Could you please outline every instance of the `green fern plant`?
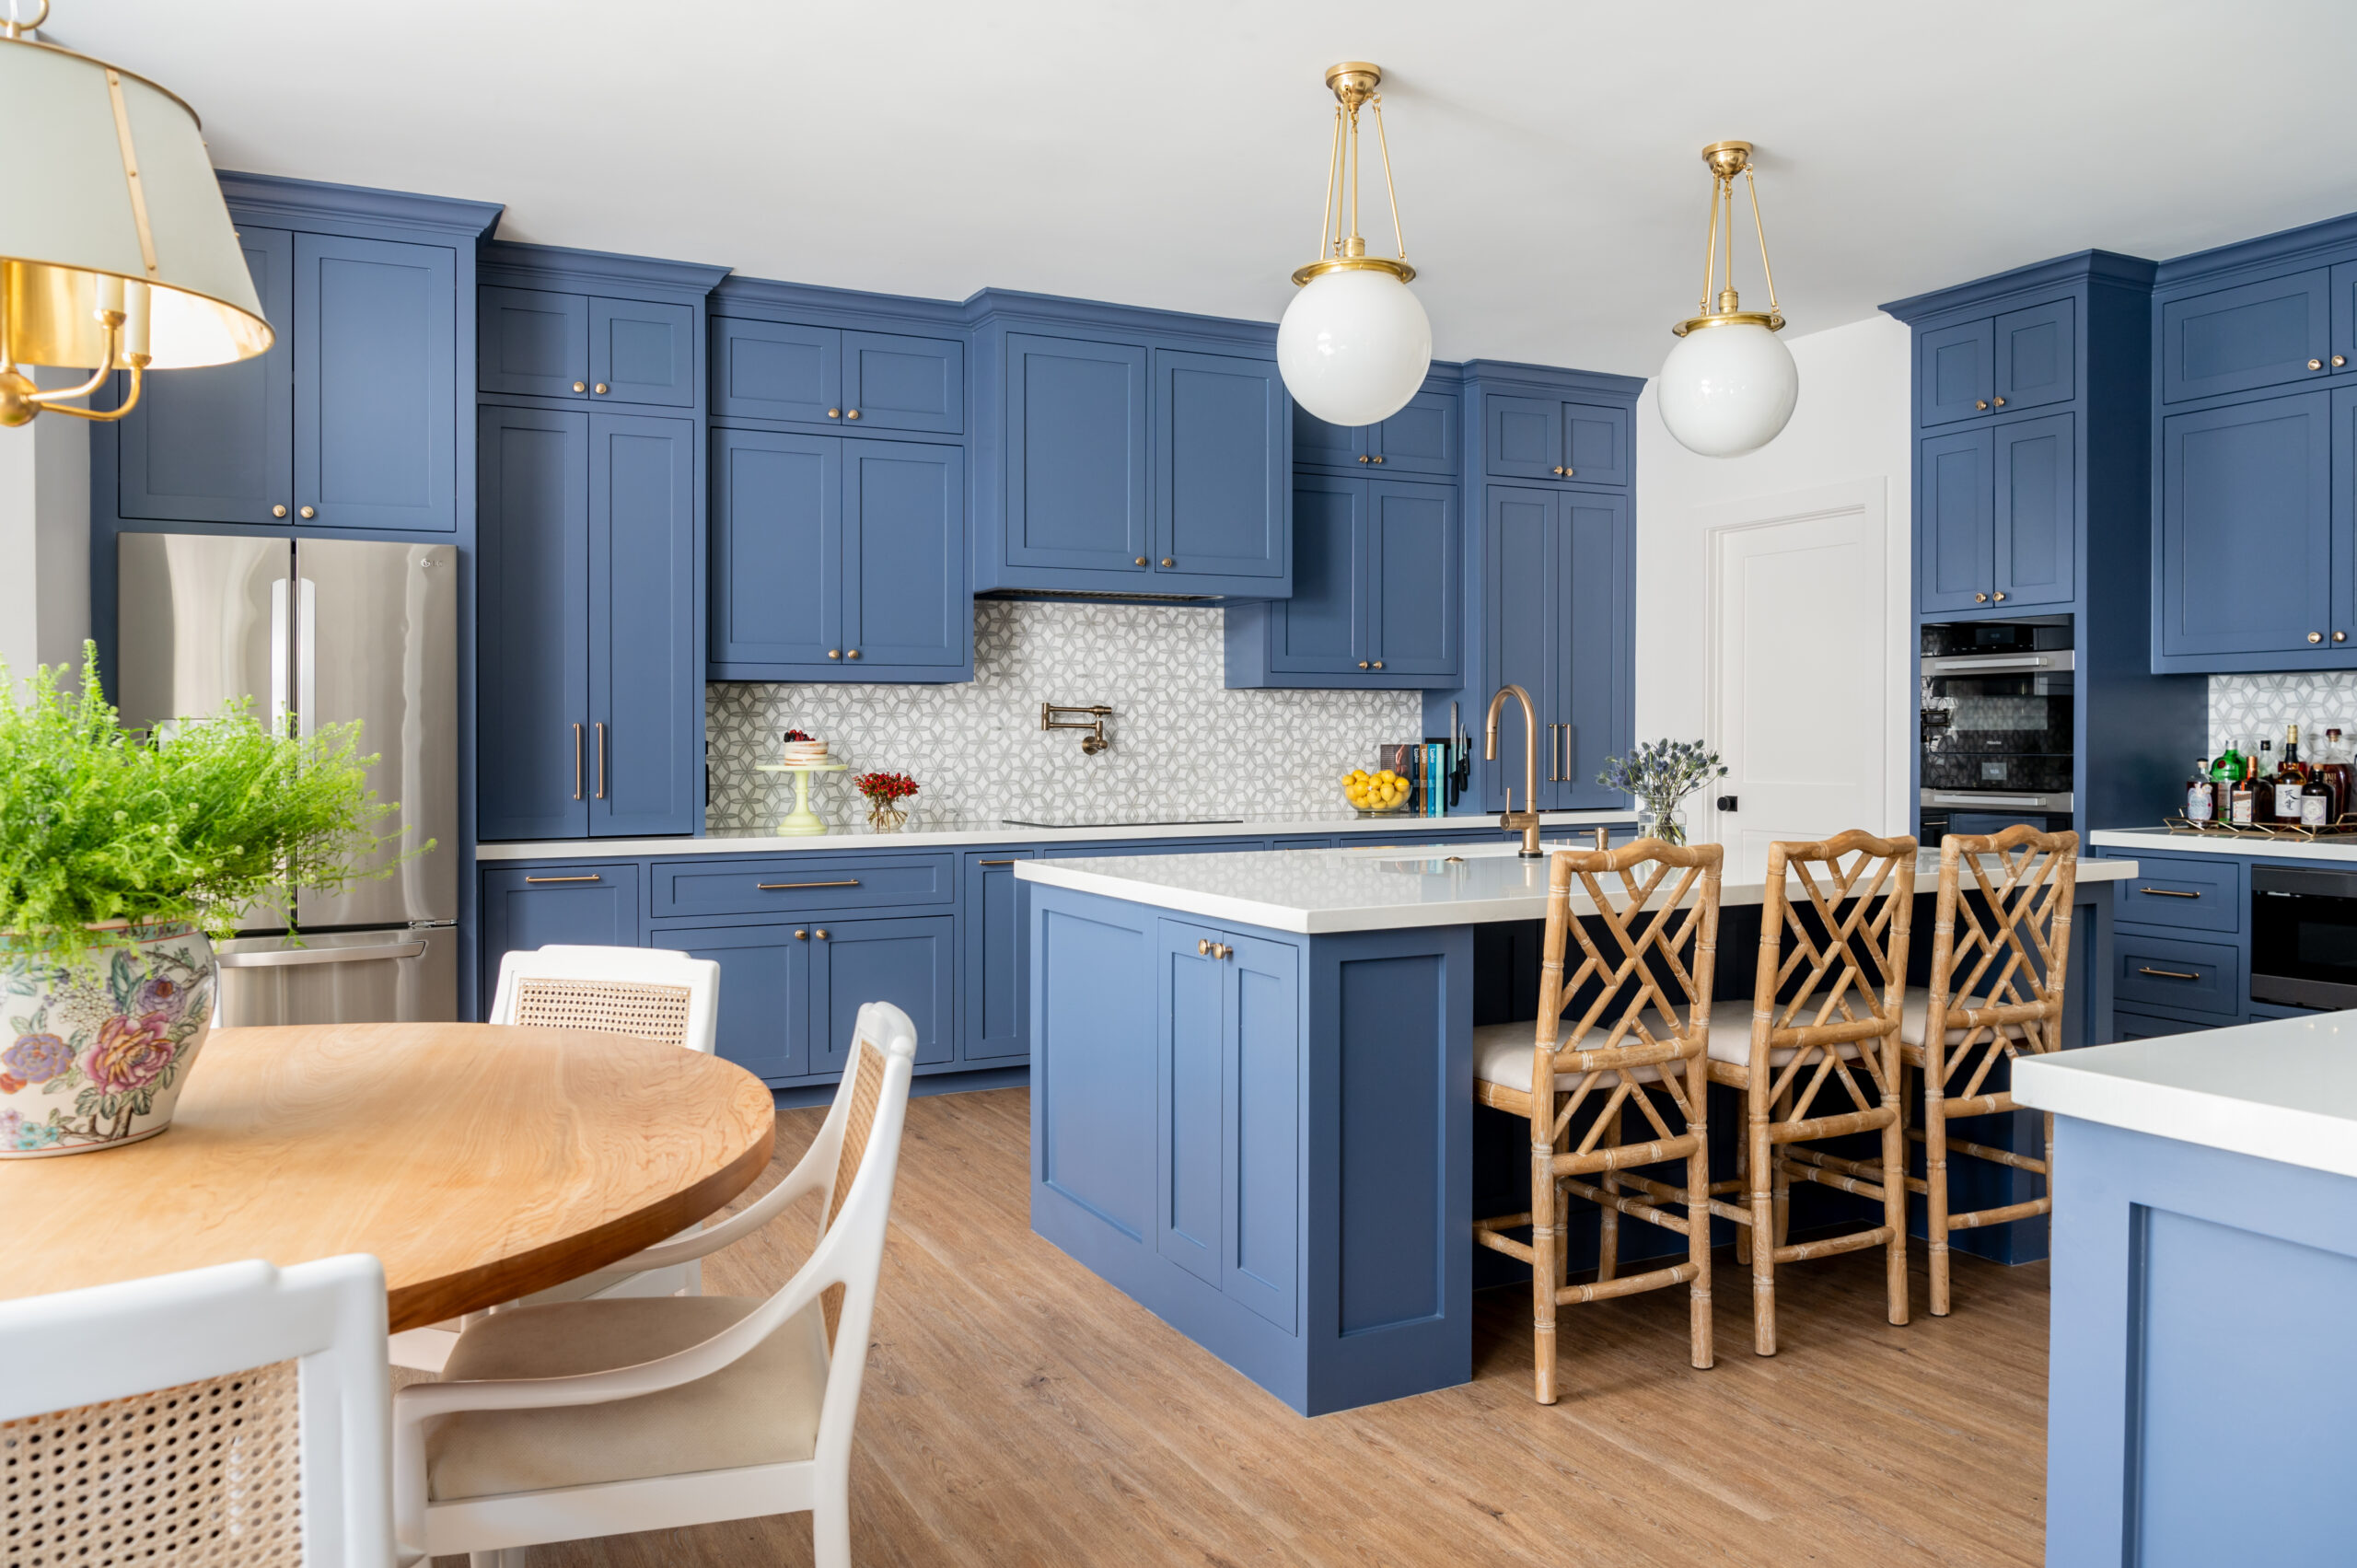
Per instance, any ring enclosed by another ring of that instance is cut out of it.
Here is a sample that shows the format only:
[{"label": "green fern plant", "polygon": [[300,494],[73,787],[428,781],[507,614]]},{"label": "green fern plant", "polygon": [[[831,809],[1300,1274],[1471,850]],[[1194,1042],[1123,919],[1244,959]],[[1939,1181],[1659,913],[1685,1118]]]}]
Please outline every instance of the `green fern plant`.
[{"label": "green fern plant", "polygon": [[134,927],[192,923],[217,939],[235,931],[240,912],[254,905],[286,912],[292,866],[306,887],[329,890],[390,875],[400,861],[433,849],[433,841],[370,865],[390,836],[377,830],[397,806],[378,801],[367,788],[357,725],[324,726],[307,738],[274,734],[242,699],[215,715],[179,721],[152,735],[124,729],[101,691],[95,645],[86,643],[78,692],[64,686],[66,666],[37,667],[19,702],[5,665],[0,665],[0,941],[76,963],[131,939],[126,932],[91,929],[121,921]]}]

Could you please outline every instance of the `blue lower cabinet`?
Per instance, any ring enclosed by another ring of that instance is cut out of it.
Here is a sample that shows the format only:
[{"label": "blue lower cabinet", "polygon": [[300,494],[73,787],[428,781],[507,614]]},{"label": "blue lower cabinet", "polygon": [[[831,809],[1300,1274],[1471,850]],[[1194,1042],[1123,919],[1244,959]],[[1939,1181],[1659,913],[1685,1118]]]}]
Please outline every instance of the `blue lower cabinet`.
[{"label": "blue lower cabinet", "polygon": [[860,1006],[870,1002],[891,1002],[907,1013],[916,1027],[918,1065],[946,1063],[953,1059],[955,1044],[955,919],[946,915],[817,922],[811,927],[812,1028],[811,1072],[841,1073],[850,1065],[849,1054]]},{"label": "blue lower cabinet", "polygon": [[682,949],[693,958],[716,960],[722,967],[715,1049],[720,1055],[768,1081],[799,1078],[810,1074],[812,968],[809,926],[765,923],[747,925],[660,926],[650,936],[650,945]]},{"label": "blue lower cabinet", "polygon": [[501,959],[507,951],[534,949],[551,944],[637,947],[640,944],[640,869],[634,863],[595,862],[485,869],[482,886],[482,994],[486,1009],[493,994]]},{"label": "blue lower cabinet", "polygon": [[1024,888],[1015,876],[1016,862],[1036,857],[1029,848],[970,853],[964,856],[961,908],[963,963],[961,1060],[1002,1064],[1028,1055],[1028,981],[1024,962]]},{"label": "blue lower cabinet", "polygon": [[2230,934],[2240,931],[2242,923],[2244,860],[2213,854],[2171,856],[2138,850],[2134,853],[2140,875],[2117,885],[2116,918],[2128,923]]},{"label": "blue lower cabinet", "polygon": [[2114,1011],[2114,1039],[2120,1041],[2158,1038],[2223,1026],[2215,1022],[2204,1022],[2117,1007]]},{"label": "blue lower cabinet", "polygon": [[2119,930],[2115,939],[2116,966],[2113,993],[2120,1005],[2168,1014],[2200,1014],[2223,1023],[2239,1022],[2246,1003],[2240,947],[2227,944],[2146,935],[2138,931]]}]

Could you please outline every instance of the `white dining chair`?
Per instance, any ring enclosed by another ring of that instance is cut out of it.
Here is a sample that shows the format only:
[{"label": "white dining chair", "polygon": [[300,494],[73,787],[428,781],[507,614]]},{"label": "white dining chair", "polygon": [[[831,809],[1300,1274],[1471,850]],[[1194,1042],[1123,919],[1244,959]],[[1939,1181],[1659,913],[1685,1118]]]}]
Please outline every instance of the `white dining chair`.
[{"label": "white dining chair", "polygon": [[[709,1054],[714,1051],[720,966],[714,960],[693,958],[680,950],[572,945],[552,945],[505,954],[487,1022],[499,1025],[572,1028],[646,1038]],[[692,1261],[643,1269],[619,1265],[598,1273],[595,1288],[573,1280],[526,1299],[530,1303],[577,1298],[583,1295],[666,1295],[701,1292],[701,1265]],[[412,1370],[438,1373],[457,1342],[459,1323],[455,1321],[403,1330],[391,1338],[392,1364]]]},{"label": "white dining chair", "polygon": [[0,1303],[0,1443],[8,1493],[3,1559],[11,1565],[166,1562],[260,1568],[389,1568],[395,1562],[389,1483],[386,1283],[376,1258],[354,1254],[277,1269],[260,1260]]},{"label": "white dining chair", "polygon": [[659,1264],[702,1256],[737,1238],[803,1195],[824,1193],[820,1234],[808,1258],[783,1288],[766,1299],[706,1296],[596,1298],[506,1308],[468,1325],[438,1381],[407,1387],[394,1395],[394,1480],[399,1533],[406,1550],[473,1554],[476,1564],[521,1568],[523,1549],[533,1544],[809,1511],[818,1568],[849,1568],[848,1463],[916,1045],[914,1025],[898,1006],[874,1002],[860,1008],[848,1071],[817,1137],[789,1175],[757,1203],[714,1228],[638,1255]]}]

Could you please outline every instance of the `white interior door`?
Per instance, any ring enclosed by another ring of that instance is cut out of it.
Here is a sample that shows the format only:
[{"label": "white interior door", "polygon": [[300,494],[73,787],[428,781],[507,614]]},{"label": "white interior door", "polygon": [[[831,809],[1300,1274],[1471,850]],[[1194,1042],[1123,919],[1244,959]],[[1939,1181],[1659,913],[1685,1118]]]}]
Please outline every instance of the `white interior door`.
[{"label": "white interior door", "polygon": [[1893,730],[1890,672],[1904,652],[1893,650],[1884,519],[1878,499],[1861,494],[1855,502],[1716,528],[1707,534],[1710,578],[1707,663],[1710,736],[1730,771],[1704,794],[1701,825],[1727,848],[1729,867],[1764,865],[1771,840],[1818,840],[1854,827],[1887,833]]}]

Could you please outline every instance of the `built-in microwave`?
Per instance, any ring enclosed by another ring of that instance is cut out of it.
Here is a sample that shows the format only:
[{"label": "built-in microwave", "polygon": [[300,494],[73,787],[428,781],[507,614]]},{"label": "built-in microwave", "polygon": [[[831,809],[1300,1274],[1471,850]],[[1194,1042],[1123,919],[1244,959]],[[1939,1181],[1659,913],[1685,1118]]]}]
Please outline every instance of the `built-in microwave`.
[{"label": "built-in microwave", "polygon": [[1939,830],[1988,831],[1999,819],[2055,830],[2069,829],[2074,804],[2074,656],[2069,620],[2051,621],[1926,623],[1920,649],[1920,807],[1926,839]]},{"label": "built-in microwave", "polygon": [[2357,1008],[2357,869],[2258,865],[2251,867],[2251,952],[2249,991],[2253,1002],[2331,1010]]}]

